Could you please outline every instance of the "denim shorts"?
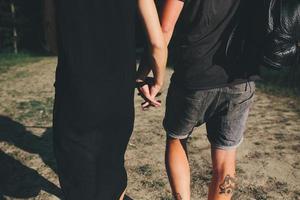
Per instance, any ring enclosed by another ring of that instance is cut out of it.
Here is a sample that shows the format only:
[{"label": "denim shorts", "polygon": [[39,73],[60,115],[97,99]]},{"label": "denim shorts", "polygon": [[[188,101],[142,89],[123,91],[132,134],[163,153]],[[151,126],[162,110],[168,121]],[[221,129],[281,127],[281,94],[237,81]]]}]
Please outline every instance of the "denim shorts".
[{"label": "denim shorts", "polygon": [[250,108],[252,104],[255,91],[255,82],[248,82],[226,87],[204,90],[188,90],[183,88],[177,87],[173,84],[170,85],[167,98],[165,118],[163,124],[169,138],[186,139],[192,134],[194,128],[203,124],[206,123],[207,132],[207,136],[213,148],[225,149],[233,149],[238,147],[242,142],[248,116]]}]

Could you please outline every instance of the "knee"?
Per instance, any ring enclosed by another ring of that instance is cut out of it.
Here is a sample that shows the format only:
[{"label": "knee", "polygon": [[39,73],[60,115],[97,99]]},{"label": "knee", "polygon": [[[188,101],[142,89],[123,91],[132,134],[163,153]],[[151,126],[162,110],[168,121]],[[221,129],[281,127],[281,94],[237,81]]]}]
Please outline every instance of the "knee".
[{"label": "knee", "polygon": [[167,148],[178,147],[182,147],[186,148],[187,143],[187,139],[179,139],[168,137],[167,140]]}]

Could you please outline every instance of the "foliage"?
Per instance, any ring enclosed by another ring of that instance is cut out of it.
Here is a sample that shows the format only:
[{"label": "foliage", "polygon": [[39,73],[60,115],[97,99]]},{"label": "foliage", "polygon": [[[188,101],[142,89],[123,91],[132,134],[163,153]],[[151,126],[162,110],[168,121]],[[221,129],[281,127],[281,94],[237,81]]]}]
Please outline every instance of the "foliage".
[{"label": "foliage", "polygon": [[[43,49],[44,37],[43,28],[42,1],[36,0],[0,0],[0,52],[12,52],[13,46],[13,27],[16,27],[18,38],[17,36],[18,46],[23,49],[34,51],[39,51]],[[16,12],[14,19],[11,12],[11,3],[15,6]]]},{"label": "foliage", "polygon": [[29,63],[36,62],[42,59],[42,55],[39,55],[27,53],[21,53],[17,54],[7,53],[3,53],[1,54],[0,55],[0,74],[6,72],[10,67],[15,66],[21,66],[25,65]]},{"label": "foliage", "polygon": [[298,65],[293,68],[289,68],[278,71],[275,71],[270,69],[262,68],[261,71],[261,76],[263,80],[260,84],[258,84],[259,88],[266,92],[279,94],[285,96],[300,96],[300,65]]}]

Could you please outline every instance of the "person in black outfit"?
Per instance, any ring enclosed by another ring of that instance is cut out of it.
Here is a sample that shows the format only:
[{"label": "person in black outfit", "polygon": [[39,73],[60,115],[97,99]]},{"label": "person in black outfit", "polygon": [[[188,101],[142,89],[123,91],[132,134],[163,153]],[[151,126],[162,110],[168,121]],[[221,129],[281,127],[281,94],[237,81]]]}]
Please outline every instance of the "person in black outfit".
[{"label": "person in black outfit", "polygon": [[191,199],[190,184],[190,172],[187,148],[187,141],[193,132],[194,128],[206,123],[208,141],[211,145],[212,165],[213,174],[208,194],[208,200],[227,200],[231,198],[236,185],[235,178],[235,165],[237,149],[242,142],[248,116],[255,92],[255,85],[254,81],[258,79],[258,67],[249,63],[241,54],[243,44],[239,42],[243,32],[239,22],[244,8],[241,0],[166,0],[162,9],[161,18],[162,28],[167,42],[169,42],[174,32],[174,45],[177,53],[174,65],[174,71],[168,93],[166,105],[166,112],[163,124],[167,134],[166,151],[166,167],[174,196],[178,200],[187,200]]},{"label": "person in black outfit", "polygon": [[[58,176],[66,200],[110,200],[123,199],[125,190],[127,186],[127,175],[124,166],[124,154],[133,129],[134,117],[134,92],[136,76],[135,49],[135,27],[136,0],[64,0],[56,2],[59,52],[55,86],[56,90],[53,121],[54,133],[54,149],[58,166]],[[138,5],[150,42],[150,55],[153,59],[153,69],[156,73],[154,78],[156,84],[150,87],[152,91],[159,91],[163,80],[163,75],[167,54],[167,50],[162,33],[157,12],[153,0],[139,0]],[[151,101],[155,102],[155,92],[150,95]]]}]

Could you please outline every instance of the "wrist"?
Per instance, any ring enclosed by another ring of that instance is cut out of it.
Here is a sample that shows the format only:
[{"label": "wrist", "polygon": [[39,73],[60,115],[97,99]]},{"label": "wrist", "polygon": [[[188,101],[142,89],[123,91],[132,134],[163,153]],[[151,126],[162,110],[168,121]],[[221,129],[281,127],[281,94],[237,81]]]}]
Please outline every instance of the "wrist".
[{"label": "wrist", "polygon": [[163,86],[164,82],[163,80],[155,80],[154,83],[156,86],[161,87]]}]

